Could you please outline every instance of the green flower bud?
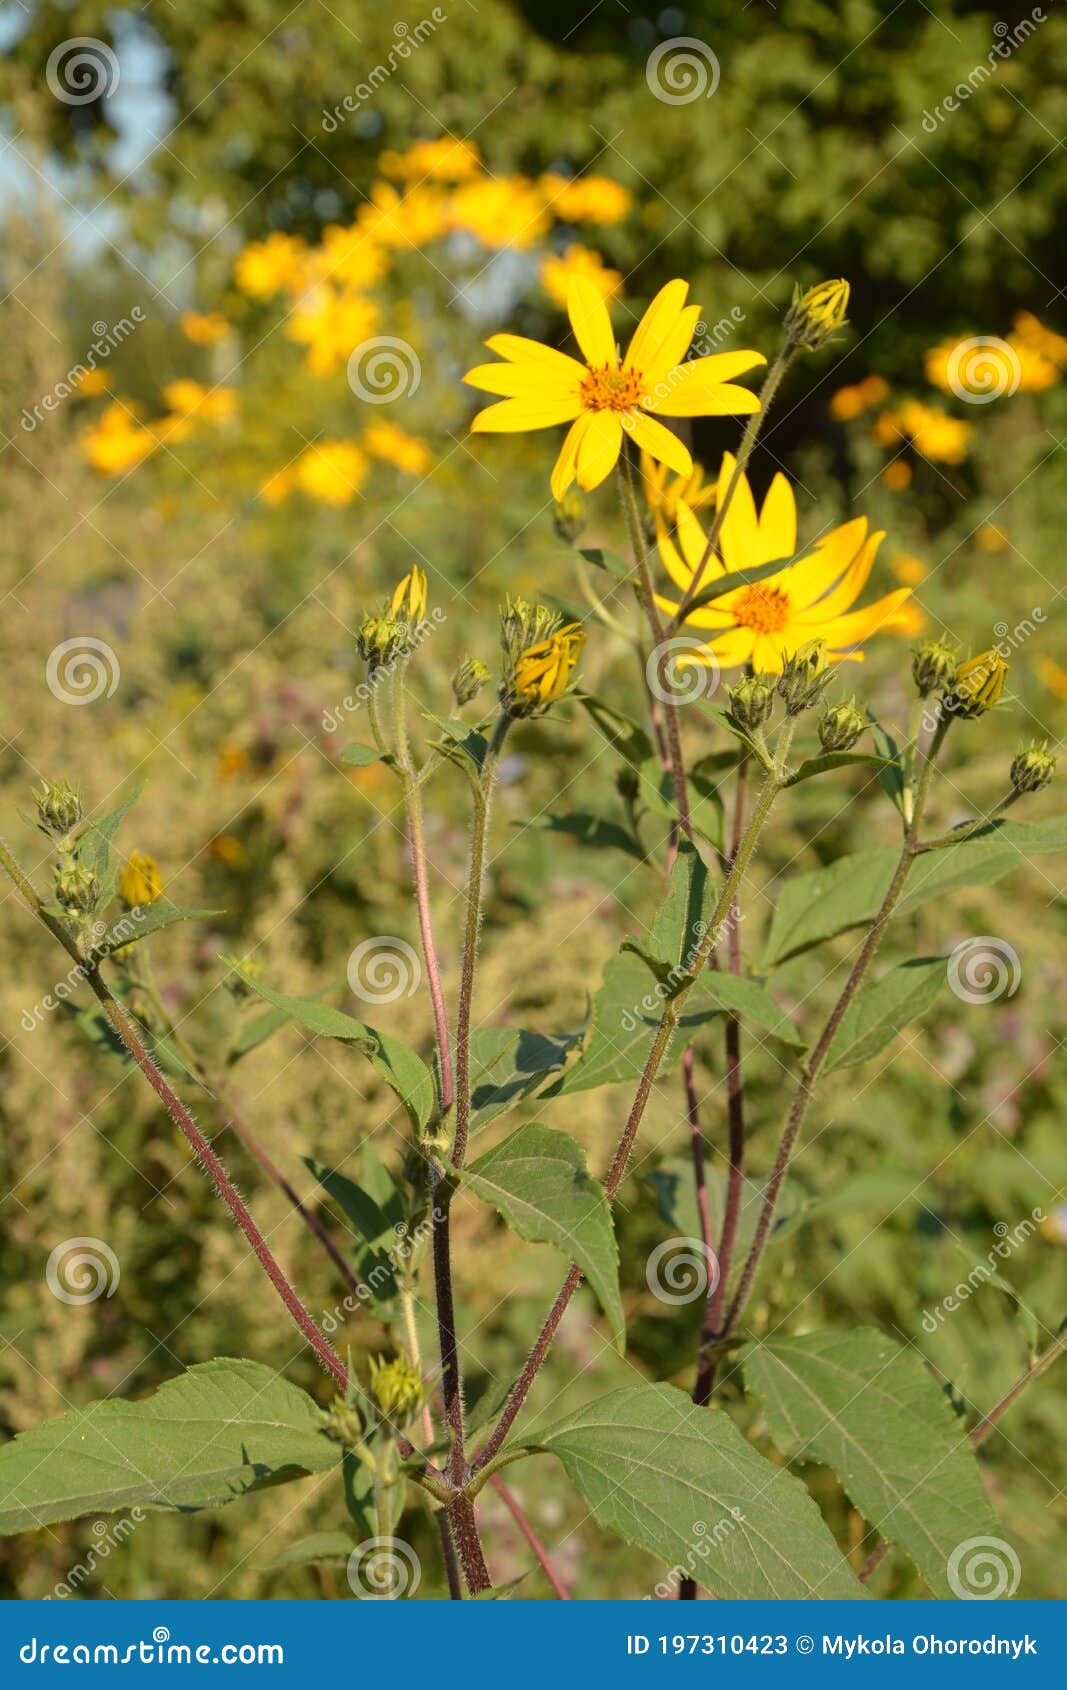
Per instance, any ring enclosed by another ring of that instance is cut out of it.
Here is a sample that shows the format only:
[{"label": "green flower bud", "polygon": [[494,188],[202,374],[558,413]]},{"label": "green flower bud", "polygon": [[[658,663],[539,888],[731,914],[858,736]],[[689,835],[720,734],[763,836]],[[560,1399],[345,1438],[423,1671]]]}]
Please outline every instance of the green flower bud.
[{"label": "green flower bud", "polygon": [[512,599],[509,595],[501,610],[501,644],[507,669],[512,669],[525,650],[549,637],[562,625],[563,619],[559,613],[542,604],[520,598]]},{"label": "green flower bud", "polygon": [[32,794],[37,810],[40,825],[44,831],[58,837],[67,836],[83,817],[83,809],[80,794],[63,778],[56,783],[42,782],[41,790],[34,790]]},{"label": "green flower bud", "polygon": [[385,614],[372,615],[367,613],[363,618],[357,638],[357,650],[372,671],[392,661],[406,649],[408,627],[407,623]]},{"label": "green flower bud", "polygon": [[1039,791],[1051,783],[1056,769],[1056,758],[1049,753],[1047,741],[1039,743],[1035,741],[1028,747],[1020,747],[1010,767],[1010,781],[1014,792],[1021,794]]},{"label": "green flower bud", "polygon": [[470,702],[488,681],[490,672],[487,666],[477,658],[467,658],[458,667],[452,677],[451,685],[456,704],[461,707]]},{"label": "green flower bud", "polygon": [[782,673],[777,682],[777,689],[784,702],[788,714],[795,716],[818,702],[832,678],[827,662],[825,647],[821,641],[812,641],[785,659]]},{"label": "green flower bud", "polygon": [[763,726],[773,710],[776,685],[773,677],[762,674],[745,675],[729,692],[731,713],[742,728],[756,730]]},{"label": "green flower bud", "polygon": [[54,872],[54,889],[57,902],[66,910],[87,913],[94,909],[99,893],[99,883],[95,873],[76,863],[56,864]]},{"label": "green flower bud", "polygon": [[553,521],[557,535],[564,544],[573,545],[584,529],[586,524],[584,500],[578,488],[572,486],[564,495],[563,499],[554,501],[553,510]]},{"label": "green flower bud", "polygon": [[357,1407],[338,1395],[328,1408],[325,1429],[329,1437],[349,1449],[353,1448],[363,1440],[365,1430],[362,1418]]},{"label": "green flower bud", "polygon": [[868,725],[865,717],[856,706],[856,702],[854,698],[834,704],[827,704],[818,724],[818,733],[821,744],[826,752],[848,751],[854,746]]},{"label": "green flower bud", "polygon": [[986,651],[959,664],[952,682],[951,690],[945,696],[945,707],[950,713],[968,719],[979,717],[996,704],[1002,695],[1008,672],[1008,665],[993,647]]},{"label": "green flower bud", "polygon": [[912,673],[919,696],[925,698],[932,692],[946,689],[953,681],[959,661],[958,646],[954,640],[942,638],[934,641],[927,641],[915,648],[912,655]]},{"label": "green flower bud", "polygon": [[420,1407],[423,1399],[422,1379],[417,1371],[404,1357],[385,1362],[379,1358],[370,1358],[370,1391],[385,1420],[402,1424],[411,1419]]},{"label": "green flower bud", "polygon": [[804,292],[795,286],[791,304],[784,321],[785,331],[793,345],[811,350],[817,350],[845,323],[850,291],[849,283],[843,279],[823,281]]}]

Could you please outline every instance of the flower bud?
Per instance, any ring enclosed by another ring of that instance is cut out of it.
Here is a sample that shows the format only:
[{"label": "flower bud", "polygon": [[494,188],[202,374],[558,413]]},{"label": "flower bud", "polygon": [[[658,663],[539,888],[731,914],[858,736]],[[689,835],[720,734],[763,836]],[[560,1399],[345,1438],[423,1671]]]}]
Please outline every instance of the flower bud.
[{"label": "flower bud", "polygon": [[756,730],[763,726],[772,712],[776,688],[774,678],[763,674],[745,675],[729,692],[731,713],[742,728]]},{"label": "flower bud", "polygon": [[1009,667],[994,648],[986,651],[959,664],[952,682],[952,686],[945,699],[945,707],[950,713],[969,719],[978,717],[994,706],[1002,695]]},{"label": "flower bud", "polygon": [[783,670],[777,682],[777,689],[784,702],[788,714],[796,715],[817,703],[832,678],[827,662],[825,647],[821,641],[813,641],[803,646],[795,653],[785,658]]},{"label": "flower bud", "polygon": [[405,622],[411,626],[417,626],[426,615],[428,591],[426,574],[417,564],[402,579],[394,590],[390,606],[390,617],[398,621]]},{"label": "flower bud", "polygon": [[849,751],[858,740],[867,727],[867,720],[857,707],[855,698],[833,704],[827,704],[818,724],[818,735],[823,748],[828,752]]},{"label": "flower bud", "polygon": [[945,638],[924,642],[912,651],[912,673],[919,696],[925,698],[932,692],[946,689],[953,681],[959,661],[958,646],[955,641]]},{"label": "flower bud", "polygon": [[467,658],[460,664],[453,675],[451,683],[452,690],[457,706],[463,706],[472,700],[489,679],[489,668],[477,658]]},{"label": "flower bud", "polygon": [[559,614],[545,605],[520,598],[512,600],[509,595],[501,611],[501,642],[506,668],[513,667],[522,653],[532,645],[547,638],[560,627],[561,621]]},{"label": "flower bud", "polygon": [[556,533],[564,544],[573,545],[586,526],[585,509],[585,502],[579,490],[572,486],[564,495],[563,499],[554,501],[553,510],[553,520]]},{"label": "flower bud", "polygon": [[546,638],[535,643],[519,654],[504,681],[501,698],[512,716],[527,717],[542,713],[567,692],[585,637],[584,632],[578,624],[572,623],[558,628]]},{"label": "flower bud", "polygon": [[67,836],[82,818],[83,810],[80,794],[63,779],[55,783],[44,781],[40,790],[34,790],[32,794],[37,809],[39,822],[43,830],[58,837]]},{"label": "flower bud", "polygon": [[402,1424],[412,1418],[422,1404],[423,1388],[420,1374],[405,1358],[398,1358],[385,1362],[378,1358],[370,1358],[370,1391],[384,1419]]},{"label": "flower bud", "polygon": [[345,1447],[352,1448],[359,1444],[364,1436],[364,1427],[362,1418],[357,1407],[338,1395],[331,1403],[327,1412],[325,1429],[328,1436]]},{"label": "flower bud", "polygon": [[1028,747],[1020,747],[1010,767],[1010,780],[1013,790],[1020,794],[1036,792],[1049,785],[1055,775],[1056,759],[1049,753],[1047,741],[1039,743],[1035,741]]},{"label": "flower bud", "polygon": [[405,650],[407,625],[391,616],[366,614],[363,618],[357,638],[357,650],[372,671],[392,661]]},{"label": "flower bud", "polygon": [[76,863],[56,864],[54,872],[54,889],[57,902],[66,910],[85,913],[91,912],[95,906],[99,893],[99,884],[95,873]]},{"label": "flower bud", "polygon": [[803,292],[796,286],[784,324],[786,334],[794,346],[816,351],[845,323],[850,291],[849,283],[844,278],[822,282]]},{"label": "flower bud", "polygon": [[149,855],[133,851],[120,878],[118,888],[121,899],[130,908],[151,904],[159,900],[163,893],[163,885],[156,861]]}]

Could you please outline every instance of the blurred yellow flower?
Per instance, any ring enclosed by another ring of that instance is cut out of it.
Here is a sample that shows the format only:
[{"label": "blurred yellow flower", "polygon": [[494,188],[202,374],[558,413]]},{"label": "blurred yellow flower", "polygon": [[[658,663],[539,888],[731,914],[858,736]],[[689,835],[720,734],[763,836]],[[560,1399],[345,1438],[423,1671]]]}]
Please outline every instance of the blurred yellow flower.
[{"label": "blurred yellow flower", "polygon": [[590,175],[569,179],[558,174],[548,173],[540,178],[540,188],[550,202],[550,210],[557,219],[574,223],[587,222],[607,227],[620,221],[629,213],[632,202],[631,192],[621,184],[602,176]]},{"label": "blurred yellow flower", "polygon": [[883,412],[872,428],[872,435],[879,444],[890,445],[907,438],[918,452],[932,462],[961,463],[967,454],[972,425],[916,399],[908,399],[896,408]]},{"label": "blurred yellow flower", "polygon": [[223,313],[216,311],[205,313],[190,310],[183,313],[180,318],[181,331],[190,342],[197,345],[214,345],[224,338],[230,326]]},{"label": "blurred yellow flower", "polygon": [[495,250],[510,246],[522,250],[529,250],[550,228],[550,218],[543,195],[533,183],[524,177],[500,178],[486,176],[458,189],[451,197],[450,220],[454,227],[472,233],[488,248]]},{"label": "blurred yellow flower", "polygon": [[888,490],[894,492],[901,492],[909,486],[913,478],[913,472],[910,464],[902,459],[898,459],[885,466],[881,472],[881,480]]},{"label": "blurred yellow flower", "polygon": [[433,456],[427,445],[417,437],[409,434],[393,423],[383,421],[368,426],[360,436],[360,446],[373,456],[407,474],[415,476],[424,475],[433,464]]},{"label": "blurred yellow flower", "polygon": [[268,505],[277,506],[287,498],[296,486],[296,472],[293,466],[289,465],[272,473],[261,482],[258,490],[260,495]]},{"label": "blurred yellow flower", "polygon": [[237,837],[227,834],[217,836],[210,841],[208,848],[211,858],[230,867],[239,867],[246,861],[247,855],[245,847]]},{"label": "blurred yellow flower", "polygon": [[[713,631],[703,650],[687,653],[682,662],[711,662],[730,669],[750,662],[757,672],[780,673],[785,660],[813,642],[824,643],[828,662],[864,658],[858,647],[877,632],[902,631],[900,613],[911,592],[903,586],[861,610],[852,608],[868,579],[883,533],[868,533],[867,517],[858,517],[834,529],[815,544],[804,557],[756,583],[732,591],[687,616],[685,626]],[[719,576],[796,554],[796,501],[785,475],[776,474],[759,513],[746,477],[741,476],[722,525],[719,557],[712,556],[701,580],[710,585]],[[677,547],[661,518],[656,519],[659,552],[666,571],[684,594],[700,567],[707,548],[707,535],[694,515],[682,501],[678,505]],[[726,454],[720,472],[719,497],[721,501],[734,471],[734,457]],[[678,605],[659,597],[660,607],[673,616]]]},{"label": "blurred yellow flower", "polygon": [[318,283],[327,283],[351,292],[371,287],[381,281],[388,271],[389,259],[387,252],[366,230],[357,223],[348,227],[332,225],[325,230],[320,244],[308,258],[303,270],[302,281],[304,286],[312,287]]},{"label": "blurred yellow flower", "polygon": [[252,297],[267,298],[298,281],[306,258],[306,243],[299,237],[276,231],[262,241],[250,244],[237,257],[234,268],[235,281],[241,290]]},{"label": "blurred yellow flower", "polygon": [[78,393],[85,397],[97,396],[107,391],[108,387],[108,379],[106,374],[103,370],[96,368],[87,368],[75,382]]},{"label": "blurred yellow flower", "polygon": [[307,366],[314,375],[324,376],[346,362],[354,349],[363,341],[373,336],[380,322],[380,311],[374,302],[361,296],[335,292],[326,288],[318,288],[292,311],[285,330],[288,338],[307,347]]},{"label": "blurred yellow flower", "polygon": [[369,199],[358,214],[356,225],[385,246],[422,248],[442,238],[449,231],[448,194],[433,184],[417,185],[402,195],[390,184],[381,182],[372,187]]},{"label": "blurred yellow flower", "polygon": [[410,182],[427,180],[460,181],[480,174],[483,168],[481,156],[475,143],[448,135],[436,139],[414,141],[403,154],[389,150],[380,155],[378,165],[384,175]]},{"label": "blurred yellow flower", "polygon": [[298,484],[308,495],[322,503],[339,507],[347,504],[358,495],[368,469],[366,456],[354,443],[346,441],[322,441],[309,448],[297,461],[295,471]]},{"label": "blurred yellow flower", "polygon": [[681,475],[692,474],[692,459],[682,441],[650,413],[671,417],[750,414],[760,408],[756,395],[731,383],[733,377],[766,362],[760,353],[749,351],[715,354],[684,362],[701,308],[687,305],[688,283],[676,279],[662,288],[643,315],[621,365],[610,318],[598,291],[582,277],[574,277],[568,299],[568,315],[585,364],[550,347],[512,334],[495,335],[485,344],[507,361],[477,366],[463,378],[473,386],[504,397],[474,417],[472,432],[514,432],[572,423],[550,479],[553,496],[559,501],[575,478],[585,491],[599,485],[616,465],[625,433],[637,446]]},{"label": "blurred yellow flower", "polygon": [[[973,365],[959,353],[969,345],[967,340],[949,339],[932,348],[925,354],[924,369],[928,382],[944,391],[961,397],[967,394],[990,396],[988,379],[991,372],[997,377],[996,392],[1040,392],[1055,384],[1067,366],[1067,339],[1046,328],[1029,312],[1020,312],[1015,316],[1013,330],[1002,345],[992,340],[984,360],[975,355]],[[1011,350],[1003,352],[1003,344]]]},{"label": "blurred yellow flower", "polygon": [[1031,313],[1023,311],[1016,314],[1013,324],[1012,341],[1023,342],[1061,369],[1067,369],[1067,338],[1047,328]]},{"label": "blurred yellow flower", "polygon": [[156,861],[149,855],[134,850],[130,855],[119,881],[118,890],[122,901],[130,908],[151,904],[159,900],[163,893],[163,885]]},{"label": "blurred yellow flower", "polygon": [[621,273],[604,265],[603,260],[595,251],[575,243],[570,245],[562,256],[549,253],[541,262],[539,273],[541,284],[556,304],[565,310],[571,281],[577,275],[584,276],[606,302],[618,294],[622,281]]},{"label": "blurred yellow flower", "polygon": [[220,386],[209,388],[191,379],[183,378],[167,383],[163,389],[163,397],[173,417],[213,426],[225,424],[233,419],[237,410],[237,398],[234,389]]},{"label": "blurred yellow flower", "polygon": [[1047,688],[1058,698],[1067,702],[1067,670],[1046,654],[1038,653],[1033,660],[1034,670]]},{"label": "blurred yellow flower", "polygon": [[856,384],[839,389],[832,395],[829,408],[832,416],[839,421],[850,421],[884,400],[888,394],[888,384],[881,376],[871,375]]},{"label": "blurred yellow flower", "polygon": [[660,513],[669,527],[675,524],[678,501],[682,501],[695,513],[717,502],[717,483],[706,479],[704,467],[695,461],[689,476],[673,475],[666,464],[657,462],[642,451],[640,462],[642,484],[647,505],[651,511]]},{"label": "blurred yellow flower", "polygon": [[81,441],[88,460],[96,470],[105,475],[117,475],[133,467],[153,451],[157,443],[155,436],[141,423],[133,407],[124,402],[112,401],[95,421],[82,432]]},{"label": "blurred yellow flower", "polygon": [[997,525],[984,523],[979,528],[975,537],[980,549],[990,554],[996,554],[1002,552],[1008,544],[1008,539],[1004,530]]},{"label": "blurred yellow flower", "polygon": [[919,558],[907,553],[901,552],[896,555],[891,564],[892,571],[898,580],[903,584],[913,588],[921,584],[928,574],[927,568]]}]

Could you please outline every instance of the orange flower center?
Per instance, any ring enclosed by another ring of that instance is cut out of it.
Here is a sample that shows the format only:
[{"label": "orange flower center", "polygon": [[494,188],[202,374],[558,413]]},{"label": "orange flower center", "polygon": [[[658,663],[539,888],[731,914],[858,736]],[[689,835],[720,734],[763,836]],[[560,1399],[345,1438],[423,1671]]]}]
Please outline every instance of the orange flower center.
[{"label": "orange flower center", "polygon": [[739,624],[752,629],[759,634],[767,634],[779,631],[785,626],[789,616],[790,602],[787,594],[779,588],[755,584],[746,589],[743,595],[734,608],[734,613]]},{"label": "orange flower center", "polygon": [[638,373],[609,365],[588,368],[580,387],[580,397],[584,408],[594,411],[628,411],[639,405],[642,395],[642,379]]}]

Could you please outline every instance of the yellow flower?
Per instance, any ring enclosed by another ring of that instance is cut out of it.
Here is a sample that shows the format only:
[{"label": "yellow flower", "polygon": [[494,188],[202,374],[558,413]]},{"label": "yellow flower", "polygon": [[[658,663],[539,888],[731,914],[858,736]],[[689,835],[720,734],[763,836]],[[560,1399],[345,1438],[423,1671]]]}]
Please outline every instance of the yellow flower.
[{"label": "yellow flower", "polygon": [[558,220],[575,223],[586,222],[604,226],[618,223],[628,214],[632,201],[630,191],[619,183],[601,176],[590,175],[570,180],[557,174],[549,173],[540,179],[541,189],[550,201],[550,210]]},{"label": "yellow flower", "polygon": [[890,445],[902,439],[909,439],[916,450],[930,461],[958,464],[967,456],[971,425],[919,400],[907,399],[897,409],[884,412],[877,420],[871,432],[880,445]]},{"label": "yellow flower", "polygon": [[606,266],[595,251],[576,243],[570,245],[562,256],[551,254],[542,259],[539,272],[541,284],[556,304],[565,310],[571,281],[578,275],[584,276],[606,302],[618,294],[622,281],[621,273]]},{"label": "yellow flower", "polygon": [[528,250],[549,230],[550,222],[543,195],[532,182],[523,177],[499,178],[486,176],[467,184],[452,195],[450,203],[450,219],[454,226],[474,234],[484,245],[494,250],[509,246],[522,250]]},{"label": "yellow flower", "polygon": [[385,175],[400,179],[419,182],[425,180],[460,181],[480,174],[483,168],[480,153],[472,142],[448,135],[431,140],[417,140],[403,153],[388,151],[379,156],[378,165]]},{"label": "yellow flower", "polygon": [[678,502],[682,501],[694,512],[715,504],[717,497],[717,487],[715,482],[705,480],[705,471],[702,465],[695,463],[689,476],[672,475],[666,464],[656,462],[642,451],[640,463],[642,483],[646,501],[650,510],[661,514],[668,526],[673,527],[676,520]]},{"label": "yellow flower", "polygon": [[219,426],[232,420],[236,413],[237,403],[235,390],[225,387],[208,388],[194,380],[183,378],[167,383],[163,389],[163,397],[174,418]]},{"label": "yellow flower", "polygon": [[449,231],[447,193],[432,184],[418,184],[402,195],[390,184],[382,182],[373,186],[368,203],[362,207],[357,218],[357,226],[385,246],[422,248],[440,239]]},{"label": "yellow flower", "polygon": [[841,388],[832,395],[830,402],[831,415],[838,421],[850,421],[884,400],[889,391],[887,382],[881,376],[871,375],[854,385]]},{"label": "yellow flower", "polygon": [[400,581],[393,592],[390,608],[390,616],[417,625],[425,616],[427,605],[427,579],[423,570],[416,564]]},{"label": "yellow flower", "polygon": [[242,291],[255,298],[268,298],[282,289],[298,283],[306,256],[306,247],[302,238],[275,231],[261,242],[249,244],[237,257],[234,268],[235,281]]},{"label": "yellow flower", "polygon": [[1023,311],[1016,314],[1013,324],[1012,343],[1024,342],[1060,369],[1067,369],[1067,338],[1047,328],[1031,313]]},{"label": "yellow flower", "polygon": [[182,332],[191,343],[198,345],[212,345],[223,339],[228,330],[229,325],[225,316],[217,311],[206,313],[187,311],[180,316],[180,327]]},{"label": "yellow flower", "polygon": [[359,492],[367,471],[367,461],[361,450],[351,442],[324,440],[311,447],[301,455],[295,467],[298,484],[311,497],[327,505],[338,507],[348,504]]},{"label": "yellow flower", "polygon": [[1067,702],[1067,670],[1046,654],[1038,653],[1034,659],[1034,669],[1047,688],[1058,698]]},{"label": "yellow flower", "polygon": [[423,476],[433,464],[433,454],[423,441],[409,434],[391,422],[384,421],[367,426],[360,438],[360,445],[373,456],[407,474],[415,476]]},{"label": "yellow flower", "polygon": [[119,881],[119,894],[125,904],[131,908],[150,904],[159,900],[163,893],[163,883],[155,860],[149,855],[134,851],[130,855]]},{"label": "yellow flower", "polygon": [[1009,667],[996,650],[992,648],[961,663],[956,671],[951,691],[946,697],[946,706],[952,713],[968,718],[979,716],[996,704],[1002,695]]},{"label": "yellow flower", "polygon": [[76,387],[79,394],[86,397],[97,396],[107,391],[108,385],[108,379],[105,372],[97,368],[86,368],[76,382]]},{"label": "yellow flower", "polygon": [[127,403],[112,401],[95,421],[82,432],[81,439],[83,449],[89,461],[99,473],[116,476],[133,467],[154,450],[157,441],[153,433],[141,423],[134,409]]},{"label": "yellow flower", "polygon": [[901,551],[896,556],[891,566],[894,574],[901,583],[913,588],[921,584],[928,572],[921,560],[910,554]]},{"label": "yellow flower", "polygon": [[822,282],[803,292],[795,288],[792,302],[785,319],[785,331],[794,344],[814,350],[821,346],[845,323],[850,291],[850,284],[842,278]]},{"label": "yellow flower", "polygon": [[518,707],[517,713],[529,713],[535,709],[546,708],[566,692],[585,638],[584,630],[574,623],[563,626],[546,638],[531,645],[517,657],[512,678],[513,708]]},{"label": "yellow flower", "polygon": [[[911,591],[901,587],[861,610],[851,608],[867,582],[883,533],[868,534],[868,520],[862,516],[833,529],[796,562],[754,584],[734,590],[687,616],[686,627],[711,630],[707,646],[691,654],[692,661],[711,661],[726,669],[749,663],[760,673],[781,673],[785,659],[814,642],[823,642],[829,662],[864,658],[856,648],[878,631],[900,631],[901,610]],[[701,580],[707,585],[723,574],[793,556],[797,552],[795,499],[789,481],[780,473],[775,476],[759,514],[746,478],[742,475],[729,506],[720,537],[720,556],[711,558]],[[684,593],[704,558],[708,540],[699,522],[683,501],[678,504],[677,547],[659,516],[657,523],[659,554],[668,573]],[[720,501],[733,472],[734,459],[725,455],[719,481]],[[672,615],[678,606],[659,598],[660,607]]]},{"label": "yellow flower", "polygon": [[568,315],[585,364],[543,344],[508,334],[493,336],[486,344],[508,361],[477,366],[463,378],[473,385],[504,398],[474,417],[473,432],[513,432],[571,423],[551,477],[551,491],[558,501],[575,479],[585,491],[599,485],[616,465],[625,433],[643,450],[681,475],[692,474],[692,458],[683,443],[650,413],[673,417],[744,414],[759,410],[756,396],[731,382],[731,378],[766,361],[759,352],[743,351],[699,357],[684,364],[701,308],[685,305],[689,285],[680,279],[669,282],[646,309],[621,364],[609,316],[603,301],[587,279],[575,277],[568,298]]},{"label": "yellow flower", "polygon": [[314,375],[325,376],[347,361],[354,348],[373,335],[380,320],[379,309],[370,299],[320,286],[307,296],[292,312],[285,329],[287,337],[307,347],[307,366]]}]

